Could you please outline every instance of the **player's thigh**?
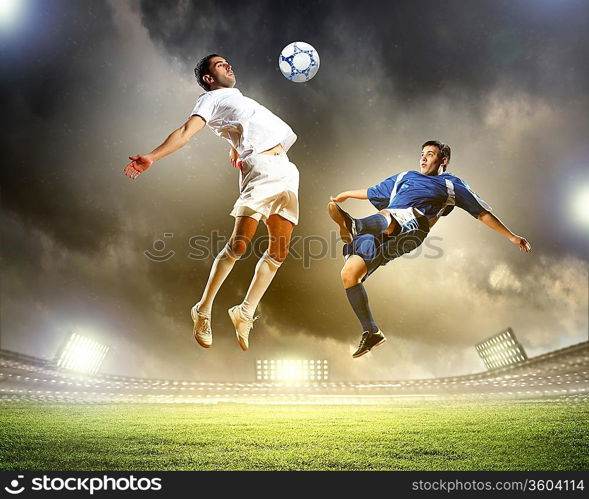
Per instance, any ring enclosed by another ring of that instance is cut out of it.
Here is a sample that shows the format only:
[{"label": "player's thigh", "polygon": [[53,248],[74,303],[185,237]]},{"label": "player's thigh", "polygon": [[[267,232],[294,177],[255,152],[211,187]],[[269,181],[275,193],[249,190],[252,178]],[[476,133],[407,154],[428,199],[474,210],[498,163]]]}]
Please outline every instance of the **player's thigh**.
[{"label": "player's thigh", "polygon": [[399,225],[394,217],[392,217],[391,213],[387,210],[383,210],[378,213],[382,215],[388,220],[389,224],[389,225],[385,231],[384,230],[385,234],[392,234],[398,232],[399,229]]},{"label": "player's thigh", "polygon": [[352,255],[347,258],[341,272],[342,281],[344,282],[344,285],[350,285],[348,287],[358,284],[366,274],[368,271],[366,263],[363,258],[357,255]]},{"label": "player's thigh", "polygon": [[258,226],[258,221],[252,217],[246,216],[239,216],[235,218],[235,222],[233,232],[231,236],[229,244],[233,252],[238,255],[242,255],[246,251],[249,244],[254,236]]},{"label": "player's thigh", "polygon": [[279,261],[283,261],[287,255],[293,230],[295,225],[290,221],[277,214],[269,216],[266,222],[269,238],[269,246],[268,250],[271,256]]}]

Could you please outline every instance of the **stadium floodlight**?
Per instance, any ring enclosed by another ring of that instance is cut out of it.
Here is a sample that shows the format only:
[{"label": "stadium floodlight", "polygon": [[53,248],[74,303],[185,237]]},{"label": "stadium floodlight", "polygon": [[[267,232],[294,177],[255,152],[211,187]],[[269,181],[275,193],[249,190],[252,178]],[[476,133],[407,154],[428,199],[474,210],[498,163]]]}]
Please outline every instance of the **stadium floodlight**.
[{"label": "stadium floodlight", "polygon": [[67,344],[60,354],[57,365],[61,368],[88,374],[94,374],[98,372],[108,352],[108,347],[76,333],[73,333],[70,337]]},{"label": "stadium floodlight", "polygon": [[259,381],[321,381],[328,380],[329,375],[328,360],[303,360],[299,359],[281,360],[272,360],[266,359],[256,361],[256,380]]},{"label": "stadium floodlight", "polygon": [[579,188],[572,199],[572,211],[580,223],[586,227],[589,227],[589,214],[587,210],[587,206],[589,205],[589,184],[583,186]]},{"label": "stadium floodlight", "polygon": [[481,342],[475,345],[476,350],[483,361],[488,370],[491,370],[514,365],[528,359],[527,355],[523,347],[518,341],[512,329],[508,329]]},{"label": "stadium floodlight", "polygon": [[2,0],[0,3],[0,31],[7,31],[16,26],[24,13],[26,5],[24,0]]}]

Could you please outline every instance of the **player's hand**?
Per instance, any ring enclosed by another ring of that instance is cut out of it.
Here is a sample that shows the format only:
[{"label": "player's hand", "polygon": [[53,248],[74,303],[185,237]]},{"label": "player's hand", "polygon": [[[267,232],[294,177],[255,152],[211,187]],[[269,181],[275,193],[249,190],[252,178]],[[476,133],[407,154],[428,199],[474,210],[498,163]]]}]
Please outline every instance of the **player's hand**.
[{"label": "player's hand", "polygon": [[510,241],[515,244],[519,246],[520,251],[525,252],[527,253],[532,252],[532,248],[530,244],[526,239],[522,237],[517,235],[514,235],[510,237]]},{"label": "player's hand", "polygon": [[332,196],[330,197],[331,201],[338,202],[343,202],[349,198],[349,196],[344,192],[341,193],[335,196]]},{"label": "player's hand", "polygon": [[124,170],[125,175],[132,179],[136,179],[138,175],[149,168],[153,164],[153,159],[148,155],[135,155],[128,158],[132,161],[127,164]]},{"label": "player's hand", "polygon": [[231,165],[235,168],[239,168],[240,166],[240,162],[238,161],[239,155],[236,149],[232,147],[229,152],[230,161]]}]

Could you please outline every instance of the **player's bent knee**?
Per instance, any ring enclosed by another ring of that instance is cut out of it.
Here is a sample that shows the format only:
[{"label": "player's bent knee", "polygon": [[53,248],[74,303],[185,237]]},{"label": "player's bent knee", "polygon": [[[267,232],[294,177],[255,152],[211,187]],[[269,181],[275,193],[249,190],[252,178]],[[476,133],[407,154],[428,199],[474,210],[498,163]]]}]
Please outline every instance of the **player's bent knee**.
[{"label": "player's bent knee", "polygon": [[347,280],[348,276],[348,273],[346,269],[342,269],[340,274],[342,281],[343,284],[346,285]]},{"label": "player's bent knee", "polygon": [[353,286],[357,284],[361,281],[361,275],[353,269],[344,267],[341,272],[341,277],[343,285],[347,288]]},{"label": "player's bent knee", "polygon": [[390,223],[392,219],[390,212],[386,210],[382,210],[378,212],[378,213],[386,218],[389,222]]},{"label": "player's bent knee", "polygon": [[248,245],[249,241],[243,238],[238,238],[231,241],[229,245],[231,252],[237,257],[241,257],[247,250]]}]

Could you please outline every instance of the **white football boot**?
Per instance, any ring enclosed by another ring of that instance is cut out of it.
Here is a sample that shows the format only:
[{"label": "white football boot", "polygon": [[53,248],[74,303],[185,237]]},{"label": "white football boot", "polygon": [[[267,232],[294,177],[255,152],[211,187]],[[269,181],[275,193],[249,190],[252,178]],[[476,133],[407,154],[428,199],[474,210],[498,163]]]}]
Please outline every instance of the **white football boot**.
[{"label": "white football boot", "polygon": [[258,319],[258,317],[250,318],[244,315],[239,304],[227,310],[235,329],[238,343],[243,351],[247,351],[249,347],[249,343],[248,341],[250,332],[253,327],[254,321]]},{"label": "white football boot", "polygon": [[212,345],[212,341],[211,316],[198,311],[199,302],[191,308],[191,316],[194,322],[193,331],[195,340],[204,348],[210,348]]}]

